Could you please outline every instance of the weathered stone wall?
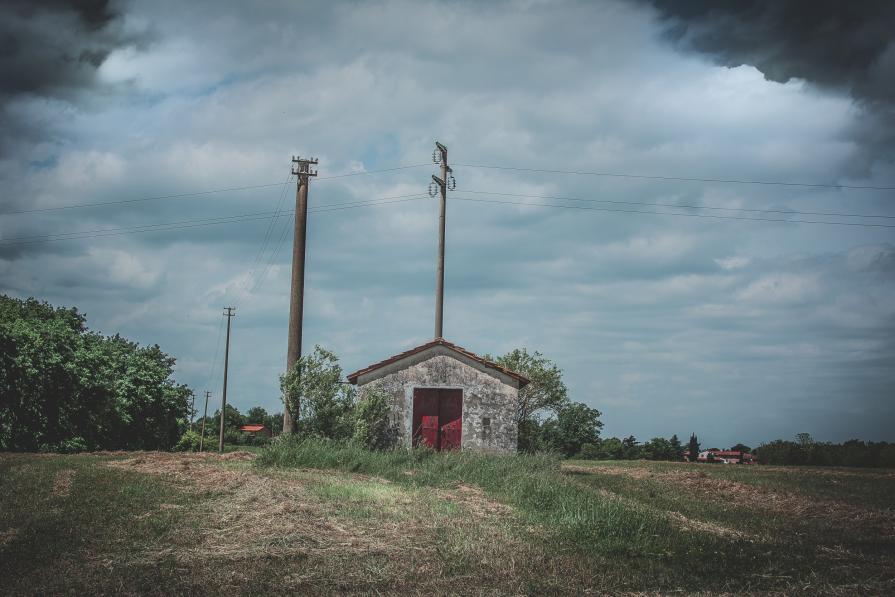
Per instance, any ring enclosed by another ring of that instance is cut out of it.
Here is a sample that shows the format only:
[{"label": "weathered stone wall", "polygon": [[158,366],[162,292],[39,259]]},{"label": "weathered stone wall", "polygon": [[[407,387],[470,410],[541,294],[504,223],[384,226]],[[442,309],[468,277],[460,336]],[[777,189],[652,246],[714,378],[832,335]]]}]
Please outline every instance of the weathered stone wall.
[{"label": "weathered stone wall", "polygon": [[[413,389],[418,388],[449,388],[462,390],[462,425],[461,448],[495,452],[515,452],[517,448],[517,430],[515,419],[518,390],[512,379],[471,363],[464,362],[445,349],[433,349],[406,361],[398,363],[382,373],[358,380],[361,396],[370,388],[379,387],[391,396],[392,422],[397,432],[399,444],[410,447],[412,438]],[[485,426],[486,418],[490,424]]]}]

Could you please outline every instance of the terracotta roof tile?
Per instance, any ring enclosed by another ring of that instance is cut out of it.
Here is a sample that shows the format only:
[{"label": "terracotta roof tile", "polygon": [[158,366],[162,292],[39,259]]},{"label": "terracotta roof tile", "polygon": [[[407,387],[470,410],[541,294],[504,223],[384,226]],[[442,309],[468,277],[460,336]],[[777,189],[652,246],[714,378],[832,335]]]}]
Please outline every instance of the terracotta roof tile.
[{"label": "terracotta roof tile", "polygon": [[520,382],[520,388],[531,382],[528,378],[518,373],[477,355],[440,337],[433,340],[404,352],[393,356],[347,375],[348,382],[356,384],[359,377],[433,347],[438,346],[443,346],[477,362],[487,367],[501,372]]}]

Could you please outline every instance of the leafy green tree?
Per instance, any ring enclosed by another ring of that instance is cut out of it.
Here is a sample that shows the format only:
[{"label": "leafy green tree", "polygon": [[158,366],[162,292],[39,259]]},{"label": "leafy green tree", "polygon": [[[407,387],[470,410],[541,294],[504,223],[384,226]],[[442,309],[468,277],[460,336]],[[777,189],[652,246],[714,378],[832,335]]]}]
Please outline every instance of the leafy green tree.
[{"label": "leafy green tree", "polygon": [[582,403],[574,402],[568,402],[557,409],[556,416],[544,422],[542,428],[542,434],[545,445],[570,457],[578,454],[581,450],[583,444],[595,444],[599,442],[599,434],[604,424],[600,421],[601,412],[596,409],[591,408]]},{"label": "leafy green tree", "polygon": [[578,457],[579,458],[587,460],[592,460],[599,459],[600,455],[600,449],[598,444],[590,443],[584,443],[581,447]]},{"label": "leafy green tree", "polygon": [[526,376],[531,382],[519,391],[516,412],[516,423],[519,430],[518,449],[524,452],[534,452],[542,448],[541,439],[540,418],[545,414],[557,412],[559,408],[568,402],[568,390],[562,379],[562,370],[552,361],[536,351],[530,354],[526,348],[513,350],[505,355],[496,358],[486,355],[487,359],[491,360],[504,367]]},{"label": "leafy green tree", "polygon": [[740,443],[736,444],[729,449],[732,451],[739,451],[745,453],[751,453],[752,449],[748,446],[744,444]]},{"label": "leafy green tree", "polygon": [[85,317],[73,308],[57,308],[34,299],[22,300],[0,295],[0,449],[19,450],[73,451],[84,449],[168,449],[175,444],[188,421],[190,390],[172,379],[175,361],[156,346],[143,347],[119,336],[105,337],[87,330]]},{"label": "leafy green tree", "polygon": [[262,424],[267,426],[268,420],[270,416],[264,407],[256,406],[249,409],[246,414],[245,417],[246,424]]},{"label": "leafy green tree", "polygon": [[527,349],[522,348],[514,350],[501,357],[494,359],[488,358],[500,365],[525,376],[529,379],[530,383],[520,390],[517,405],[516,420],[517,424],[545,411],[556,411],[568,401],[568,390],[562,379],[562,371],[554,362],[543,356],[540,352],[528,353]]},{"label": "leafy green tree", "polygon": [[283,413],[278,412],[273,414],[269,415],[265,424],[271,431],[273,435],[278,435],[282,433],[283,427]]},{"label": "leafy green tree", "polygon": [[636,439],[632,434],[622,440],[623,452],[623,458],[627,460],[632,460],[641,458],[641,447]]},{"label": "leafy green tree", "polygon": [[676,461],[680,461],[682,459],[684,450],[682,445],[677,435],[673,434],[669,441],[672,452],[672,460]]},{"label": "leafy green tree", "polygon": [[[238,432],[240,427],[247,423],[245,418],[236,407],[228,403],[225,408],[224,425],[225,432],[230,431]],[[217,436],[220,428],[220,408],[214,412],[207,424],[206,429],[209,423],[214,427],[214,435]]]},{"label": "leafy green tree", "polygon": [[688,446],[689,458],[690,462],[696,462],[700,451],[700,446],[697,437],[695,433],[693,433],[690,438]]},{"label": "leafy green tree", "polygon": [[[672,461],[680,459],[680,443],[674,435],[671,440],[659,437],[656,437],[643,444],[641,448],[642,457],[649,460],[657,460]],[[673,444],[677,441],[677,447]]]},{"label": "leafy green tree", "polygon": [[342,371],[336,355],[317,345],[312,353],[301,357],[289,371],[280,377],[281,390],[285,406],[292,412],[299,412],[297,431],[310,435],[335,439],[347,439],[353,435],[353,424],[354,392],[352,388],[341,383]]},{"label": "leafy green tree", "polygon": [[613,437],[602,440],[598,445],[598,458],[604,460],[621,460],[624,456],[624,446],[621,439]]},{"label": "leafy green tree", "polygon": [[542,430],[542,424],[537,418],[529,418],[520,422],[518,428],[518,450],[527,453],[534,453],[546,449],[543,439]]},{"label": "leafy green tree", "polygon": [[805,455],[798,443],[779,439],[767,443],[763,443],[755,450],[760,462],[766,464],[786,465],[784,464],[798,465],[805,464]]}]

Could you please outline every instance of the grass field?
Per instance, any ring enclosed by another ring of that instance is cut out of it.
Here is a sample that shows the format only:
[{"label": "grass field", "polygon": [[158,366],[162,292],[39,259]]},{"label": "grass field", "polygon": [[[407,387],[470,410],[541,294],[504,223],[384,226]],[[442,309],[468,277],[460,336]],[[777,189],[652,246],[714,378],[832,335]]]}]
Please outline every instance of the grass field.
[{"label": "grass field", "polygon": [[755,467],[676,463],[560,461],[550,457],[484,457],[471,454],[375,453],[319,442],[277,446],[256,454],[240,451],[223,454],[119,453],[72,455],[0,454],[0,592],[11,594],[345,593],[364,594],[666,594],[895,594],[895,470]]}]

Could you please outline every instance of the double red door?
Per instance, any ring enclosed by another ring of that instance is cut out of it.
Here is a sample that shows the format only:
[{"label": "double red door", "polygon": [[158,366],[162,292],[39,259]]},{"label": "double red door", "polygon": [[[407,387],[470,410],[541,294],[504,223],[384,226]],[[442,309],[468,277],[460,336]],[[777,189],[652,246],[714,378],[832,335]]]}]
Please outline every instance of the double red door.
[{"label": "double red door", "polygon": [[437,450],[451,450],[460,448],[462,429],[462,391],[458,389],[438,389],[418,388],[414,390],[413,403],[413,445],[427,445]]}]

